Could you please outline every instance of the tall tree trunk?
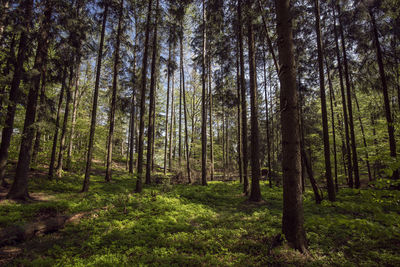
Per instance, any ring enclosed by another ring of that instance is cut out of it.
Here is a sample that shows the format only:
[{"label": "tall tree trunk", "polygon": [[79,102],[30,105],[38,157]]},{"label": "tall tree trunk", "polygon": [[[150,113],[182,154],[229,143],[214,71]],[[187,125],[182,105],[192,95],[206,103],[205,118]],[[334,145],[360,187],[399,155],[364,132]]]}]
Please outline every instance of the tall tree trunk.
[{"label": "tall tree trunk", "polygon": [[[11,66],[12,64],[15,60],[15,53],[16,39],[17,33],[13,33],[11,38],[6,64],[3,70],[2,71],[2,75],[5,77],[9,75],[11,70]],[[0,91],[0,121],[3,121],[4,112],[3,109],[4,109],[3,105],[6,99],[6,94],[7,96],[6,90],[9,86],[9,84],[5,84],[1,86]]]},{"label": "tall tree trunk", "polygon": [[[394,131],[393,119],[391,114],[387,82],[384,67],[383,59],[382,54],[377,27],[374,14],[371,7],[369,8],[369,12],[371,19],[372,25],[372,29],[374,36],[374,42],[376,49],[376,54],[378,63],[380,78],[381,79],[383,95],[384,99],[385,111],[389,140],[390,156],[395,160],[397,156],[396,149],[396,142],[395,138]],[[399,172],[397,168],[393,173],[392,178],[397,180],[399,177]]]},{"label": "tall tree trunk", "polygon": [[[237,45],[236,66],[237,87],[237,97],[238,101],[237,106],[237,117],[238,115],[237,122],[237,136],[238,144],[237,148],[239,173],[239,180],[241,184],[243,181],[243,168],[242,149],[241,120],[241,116],[242,112],[240,100],[241,98],[241,92],[240,71],[239,48],[239,44],[237,40]],[[241,27],[238,24],[237,27]],[[211,124],[210,127],[211,129]]]},{"label": "tall tree trunk", "polygon": [[96,125],[99,88],[101,69],[103,55],[103,51],[105,32],[107,18],[109,6],[108,0],[103,1],[105,4],[103,14],[101,34],[98,53],[97,60],[95,86],[94,90],[93,99],[91,118],[91,122],[89,138],[89,142],[87,151],[87,155],[85,171],[85,176],[83,184],[82,192],[87,192],[89,188],[90,176],[92,160],[93,148],[95,131]]},{"label": "tall tree trunk", "polygon": [[136,130],[136,95],[136,88],[137,84],[136,67],[137,54],[138,38],[138,24],[137,20],[138,20],[136,12],[136,8],[134,8],[135,34],[133,58],[132,81],[132,91],[131,104],[130,121],[131,125],[130,132],[129,155],[129,173],[133,175],[134,161],[134,153]]},{"label": "tall tree trunk", "polygon": [[341,21],[341,15],[339,3],[337,6],[338,10],[339,24],[340,22],[339,33],[340,31],[342,49],[343,55],[344,73],[345,77],[346,89],[347,99],[349,126],[351,141],[352,156],[353,162],[354,180],[354,184],[356,188],[360,188],[360,182],[359,173],[358,160],[356,146],[356,142],[354,130],[354,125],[352,107],[352,103],[350,83],[348,67],[347,54],[345,41],[343,28],[343,24]]},{"label": "tall tree trunk", "polygon": [[157,75],[156,70],[158,43],[157,38],[159,10],[159,0],[157,0],[156,5],[156,14],[154,30],[153,36],[152,53],[151,75],[150,86],[150,92],[149,99],[150,97],[148,121],[147,142],[146,175],[145,184],[151,184],[151,170],[153,150],[154,126],[155,103],[156,77]]},{"label": "tall tree trunk", "polygon": [[172,44],[173,43],[169,42],[168,62],[167,63],[167,95],[166,112],[165,127],[164,156],[164,175],[166,175],[167,165],[167,153],[168,135],[168,125],[169,109],[170,89],[170,84],[171,64],[171,56]]},{"label": "tall tree trunk", "polygon": [[[174,95],[175,89],[174,87],[175,73],[173,69],[171,75],[172,75],[171,94],[171,124],[169,142],[169,146],[168,165],[170,170],[172,167],[173,146],[174,142],[173,141],[175,129],[175,114]],[[173,44],[173,61],[175,61],[175,47]]]},{"label": "tall tree trunk", "polygon": [[66,87],[67,69],[68,68],[64,67],[62,79],[62,84],[59,97],[57,113],[55,125],[55,130],[53,138],[53,142],[52,146],[51,157],[49,166],[48,179],[51,180],[53,179],[54,167],[54,165],[56,157],[56,153],[58,137],[59,127],[60,121],[60,117],[64,95],[64,91]]},{"label": "tall tree trunk", "polygon": [[343,75],[342,71],[343,71],[341,60],[339,44],[339,40],[337,31],[336,22],[335,8],[333,6],[334,27],[335,47],[337,60],[338,62],[339,77],[341,93],[343,113],[345,130],[346,150],[347,157],[348,177],[348,183],[349,187],[353,188],[353,169],[352,162],[351,157],[352,159],[350,144],[349,127],[347,111],[346,104],[346,98],[344,86]]},{"label": "tall tree trunk", "polygon": [[[258,111],[257,86],[256,61],[255,63],[255,48],[253,28],[254,27],[252,19],[252,16],[249,16],[248,20],[248,44],[249,50],[250,88],[251,112],[251,168],[252,176],[251,191],[249,200],[257,202],[262,200],[259,181],[260,177],[260,173],[259,138]],[[250,7],[251,9],[251,4],[248,5],[250,11]]]},{"label": "tall tree trunk", "polygon": [[301,154],[303,162],[304,167],[305,166],[313,191],[316,203],[316,204],[320,204],[322,201],[322,197],[319,192],[320,189],[319,188],[314,177],[311,164],[310,163],[305,152],[304,147],[302,147],[301,150]]},{"label": "tall tree trunk", "polygon": [[265,47],[263,50],[263,61],[264,81],[264,91],[265,103],[266,109],[265,107],[266,115],[266,125],[267,145],[267,156],[268,166],[267,179],[269,179],[269,187],[272,188],[272,182],[270,173],[271,171],[271,154],[270,137],[270,133],[269,112],[268,101],[267,84],[266,65],[266,60]]},{"label": "tall tree trunk", "polygon": [[68,146],[67,157],[66,170],[70,170],[72,166],[72,159],[73,141],[75,133],[76,121],[78,109],[79,88],[80,68],[80,60],[81,59],[77,58],[77,68],[75,71],[75,89],[73,94],[72,117],[71,128],[69,136]]},{"label": "tall tree trunk", "polygon": [[120,61],[120,57],[119,53],[121,40],[122,31],[123,11],[123,5],[124,1],[120,0],[119,15],[118,26],[117,30],[116,43],[114,54],[114,64],[113,75],[112,94],[110,111],[109,120],[109,131],[107,145],[107,153],[106,172],[105,181],[110,182],[112,178],[112,156],[113,146],[114,140],[113,140],[115,120],[116,104],[117,92],[118,80],[118,76]]},{"label": "tall tree trunk", "polygon": [[323,52],[320,21],[320,9],[318,0],[314,0],[314,5],[316,24],[317,41],[318,61],[319,69],[320,91],[321,106],[322,114],[323,136],[324,147],[325,167],[325,174],[327,182],[328,197],[331,202],[336,200],[334,183],[333,182],[331,169],[330,152],[329,134],[328,125],[328,119],[326,103],[325,86],[324,70],[323,57],[324,59]]},{"label": "tall tree trunk", "polygon": [[209,120],[210,150],[210,180],[213,181],[214,179],[214,149],[213,144],[214,146],[213,135],[213,103],[212,82],[212,68],[211,55],[209,55],[208,58],[208,69],[209,99]]},{"label": "tall tree trunk", "polygon": [[144,134],[144,118],[145,112],[146,92],[147,70],[148,61],[149,37],[151,25],[152,1],[153,0],[149,0],[148,10],[147,15],[146,29],[145,36],[144,50],[142,67],[141,84],[140,107],[139,129],[138,148],[138,176],[136,184],[136,188],[135,191],[139,194],[142,190],[142,184],[143,166]]},{"label": "tall tree trunk", "polygon": [[28,42],[28,36],[31,30],[31,22],[32,16],[33,0],[26,0],[21,2],[19,9],[24,12],[23,29],[20,35],[19,43],[17,60],[15,63],[13,77],[11,83],[9,94],[9,102],[5,119],[5,123],[3,128],[1,137],[0,154],[0,177],[3,185],[5,183],[4,176],[5,176],[7,160],[8,160],[8,152],[10,144],[13,131],[14,119],[18,100],[20,96],[19,90],[20,82],[22,78],[23,70],[23,65],[25,61],[26,57]]},{"label": "tall tree trunk", "polygon": [[180,37],[180,63],[182,82],[182,89],[183,97],[184,113],[185,133],[185,137],[186,157],[186,161],[188,178],[188,182],[189,184],[192,182],[191,177],[190,161],[189,154],[189,148],[188,133],[187,112],[186,96],[185,81],[184,64],[183,57],[184,56],[183,49],[183,22],[181,21],[182,34]]},{"label": "tall tree trunk", "polygon": [[297,108],[298,104],[298,98],[296,86],[296,72],[294,58],[292,24],[289,0],[275,0],[277,20],[278,45],[280,67],[281,101],[282,109],[281,116],[282,138],[282,159],[283,181],[283,210],[282,227],[283,233],[291,246],[303,252],[307,251],[307,245],[304,224],[303,206],[301,188],[301,173],[300,140],[299,128],[294,126],[299,124],[299,116]]},{"label": "tall tree trunk", "polygon": [[[33,125],[35,120],[38,96],[40,88],[40,79],[45,69],[45,64],[48,53],[48,43],[53,4],[51,0],[47,0],[45,5],[44,18],[39,31],[38,43],[38,47],[35,58],[34,69],[37,70],[32,78],[32,85],[30,88],[28,95],[28,100],[26,106],[26,110],[19,155],[17,164],[15,177],[12,185],[7,195],[7,198],[12,199],[21,199],[23,200],[29,198],[28,189],[28,174],[32,151],[32,145],[35,133]],[[32,7],[32,0],[26,0],[26,11],[27,26],[30,22]]]},{"label": "tall tree trunk", "polygon": [[206,13],[205,0],[203,0],[203,8],[202,13],[203,16],[202,20],[203,24],[203,36],[202,59],[202,123],[201,132],[202,154],[201,160],[202,172],[202,186],[207,185],[207,122],[206,99],[206,54],[207,50],[206,45]]},{"label": "tall tree trunk", "polygon": [[[330,71],[329,66],[326,60],[325,59],[326,63],[329,92],[330,105],[331,113],[332,129],[333,145],[334,162],[335,182],[335,189],[337,193],[339,189],[338,186],[338,174],[337,157],[336,136],[335,124],[334,111],[334,107],[333,103],[334,97],[334,91],[330,74]],[[335,109],[336,107],[336,100],[335,102]],[[339,119],[339,123],[340,125],[340,121]]]},{"label": "tall tree trunk", "polygon": [[65,139],[67,130],[69,113],[69,109],[71,98],[71,89],[74,73],[74,66],[73,62],[71,62],[70,71],[69,75],[70,75],[68,84],[66,87],[66,101],[64,115],[63,121],[63,125],[61,130],[60,141],[59,152],[58,157],[57,166],[56,170],[57,178],[60,179],[62,175],[63,165],[63,160],[65,148]]},{"label": "tall tree trunk", "polygon": [[240,63],[240,73],[241,91],[241,95],[242,117],[242,142],[243,164],[243,191],[245,195],[248,195],[248,173],[247,169],[248,165],[248,157],[247,150],[248,152],[247,143],[248,145],[247,138],[247,114],[246,91],[245,79],[244,58],[243,40],[242,19],[242,10],[241,6],[242,4],[242,0],[238,0],[238,7],[237,5],[238,13],[238,23],[239,27],[238,32],[239,45]]}]

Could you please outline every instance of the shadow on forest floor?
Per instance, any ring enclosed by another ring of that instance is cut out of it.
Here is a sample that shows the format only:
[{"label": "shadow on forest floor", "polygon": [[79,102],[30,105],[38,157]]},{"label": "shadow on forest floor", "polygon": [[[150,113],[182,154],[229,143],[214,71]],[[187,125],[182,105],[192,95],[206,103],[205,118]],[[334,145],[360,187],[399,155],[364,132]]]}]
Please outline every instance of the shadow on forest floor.
[{"label": "shadow on forest floor", "polygon": [[260,203],[250,203],[242,193],[242,185],[237,182],[211,182],[205,187],[197,185],[157,185],[145,187],[142,194],[134,194],[135,179],[121,168],[113,172],[113,183],[104,183],[104,167],[96,165],[89,193],[79,193],[83,178],[81,174],[66,172],[61,180],[48,181],[44,176],[37,176],[30,181],[30,190],[33,196],[48,196],[46,200],[25,204],[17,203],[7,200],[0,202],[0,226],[21,225],[46,212],[51,211],[57,214],[72,214],[91,211],[91,215],[55,233],[35,238],[22,244],[0,248],[0,257],[3,264],[32,266],[71,265],[159,265],[222,266],[315,265],[373,265],[400,266],[400,195],[398,191],[366,189],[362,190],[342,189],[338,195],[338,201],[334,203],[323,201],[321,205],[314,204],[312,192],[307,190],[304,197],[305,224],[311,256],[304,256],[284,245],[273,248],[275,238],[281,231],[282,201],[282,189],[277,187],[270,189],[264,181],[261,186],[264,201]]}]

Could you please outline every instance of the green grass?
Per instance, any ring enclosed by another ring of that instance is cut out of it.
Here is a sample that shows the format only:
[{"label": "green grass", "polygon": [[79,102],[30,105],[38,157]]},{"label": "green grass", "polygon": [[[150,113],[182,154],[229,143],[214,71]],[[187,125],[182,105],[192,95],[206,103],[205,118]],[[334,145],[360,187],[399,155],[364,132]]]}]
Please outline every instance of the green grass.
[{"label": "green grass", "polygon": [[45,201],[39,201],[28,204],[19,204],[4,200],[0,205],[0,227],[23,223],[30,220],[42,212],[51,210],[56,213],[73,214],[78,212],[96,210],[92,215],[76,224],[69,224],[62,231],[37,238],[21,245],[25,252],[7,264],[12,265],[41,266],[140,266],[144,265],[171,266],[263,266],[269,265],[353,266],[400,266],[400,195],[398,191],[341,189],[336,203],[325,201],[320,205],[314,204],[312,192],[308,190],[305,195],[305,225],[309,242],[310,256],[304,256],[290,249],[285,245],[270,249],[272,240],[281,230],[282,200],[282,188],[269,189],[266,184],[262,184],[264,203],[258,204],[249,203],[241,194],[241,185],[237,183],[210,182],[208,187],[181,185],[172,186],[166,185],[146,187],[142,194],[132,194],[135,183],[133,178],[123,173],[115,172],[113,184],[103,183],[103,176],[92,176],[90,192],[85,194],[76,193],[81,189],[82,177],[68,173],[60,182],[36,178],[31,184],[31,192],[41,192],[53,196]]}]

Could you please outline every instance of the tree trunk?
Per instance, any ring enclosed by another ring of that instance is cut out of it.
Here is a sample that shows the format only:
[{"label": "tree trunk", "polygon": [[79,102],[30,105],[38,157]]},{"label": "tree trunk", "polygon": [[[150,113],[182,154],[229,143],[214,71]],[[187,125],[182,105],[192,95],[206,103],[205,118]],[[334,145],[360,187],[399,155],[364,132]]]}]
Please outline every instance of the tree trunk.
[{"label": "tree trunk", "polygon": [[[371,8],[369,8],[369,13],[371,18],[373,34],[374,34],[374,41],[376,49],[376,54],[378,63],[380,78],[381,79],[383,95],[384,99],[385,111],[389,140],[390,156],[394,159],[396,159],[396,142],[395,138],[394,131],[393,119],[391,114],[387,82],[384,67],[383,59],[380,45],[378,32],[377,28],[374,14]],[[399,170],[394,170],[392,177],[394,179],[399,179]]]},{"label": "tree trunk", "polygon": [[[250,195],[249,200],[257,202],[261,201],[261,194],[259,181],[261,172],[260,173],[259,138],[258,111],[257,86],[257,78],[255,56],[255,48],[253,28],[252,16],[249,16],[248,27],[248,36],[249,58],[249,67],[250,71],[249,75],[250,79],[250,89],[251,111],[251,168],[252,176],[251,191]],[[251,7],[249,3],[249,11]]]},{"label": "tree trunk", "polygon": [[[48,52],[48,43],[51,18],[53,6],[51,1],[47,0],[44,13],[45,18],[39,31],[38,43],[38,47],[35,58],[34,69],[37,70],[32,78],[32,85],[29,90],[24,123],[21,141],[20,150],[14,181],[7,195],[7,198],[12,199],[19,199],[24,200],[29,198],[28,189],[28,174],[32,151],[32,145],[35,133],[33,125],[35,120],[38,96],[40,88],[40,82],[41,74],[44,72],[46,59]],[[26,4],[27,13],[26,14],[26,19],[30,22],[32,7],[33,4],[31,0],[28,0]]]},{"label": "tree trunk", "polygon": [[203,8],[202,12],[203,18],[202,17],[203,27],[203,33],[202,62],[202,125],[201,132],[202,154],[201,160],[202,172],[202,186],[207,185],[207,122],[206,99],[206,54],[207,50],[206,45],[206,13],[205,0],[203,0]]},{"label": "tree trunk", "polygon": [[209,58],[208,63],[208,69],[209,99],[209,120],[210,150],[210,180],[213,181],[214,179],[214,149],[213,144],[214,146],[213,135],[213,103],[212,82],[212,69],[211,54],[207,57]]},{"label": "tree trunk", "polygon": [[55,131],[53,139],[52,149],[51,153],[51,157],[49,166],[48,179],[51,180],[53,179],[54,167],[54,165],[56,157],[56,151],[57,147],[58,135],[60,121],[60,117],[64,95],[64,91],[66,87],[67,68],[65,67],[64,67],[62,80],[62,84],[60,93],[59,97],[57,113],[55,127]]},{"label": "tree trunk", "polygon": [[96,125],[98,100],[101,69],[103,55],[103,51],[105,32],[107,18],[108,12],[109,4],[108,0],[105,0],[105,4],[104,8],[102,24],[101,34],[98,53],[97,60],[95,86],[94,90],[93,99],[91,118],[91,122],[88,147],[86,163],[85,172],[85,176],[83,184],[82,192],[87,192],[89,188],[90,176],[92,159],[94,139]]},{"label": "tree trunk", "polygon": [[346,98],[343,79],[343,72],[342,74],[343,68],[342,68],[340,52],[336,22],[335,8],[333,6],[334,27],[335,45],[336,55],[338,63],[339,77],[341,93],[343,113],[345,130],[346,149],[347,155],[348,178],[348,184],[351,189],[353,186],[353,169],[351,157],[350,139],[349,132],[349,128],[347,112],[346,103]]},{"label": "tree trunk", "polygon": [[328,195],[329,201],[334,201],[336,200],[334,183],[333,182],[331,169],[330,152],[329,134],[328,125],[328,119],[326,103],[325,86],[324,70],[323,57],[324,59],[323,52],[320,22],[320,9],[318,0],[314,0],[314,7],[316,22],[317,43],[318,59],[319,70],[320,90],[321,107],[322,113],[323,137],[324,146],[325,168],[325,174],[327,182]]},{"label": "tree trunk", "polygon": [[116,44],[114,54],[114,64],[113,75],[112,94],[110,111],[109,122],[109,131],[107,145],[107,153],[106,172],[105,181],[110,182],[112,178],[112,156],[113,146],[114,140],[113,140],[115,120],[116,104],[117,91],[119,66],[120,64],[120,57],[119,53],[121,40],[122,31],[123,13],[123,5],[124,1],[120,0],[118,27],[117,29]]},{"label": "tree trunk", "polygon": [[[348,67],[347,56],[346,46],[345,41],[343,28],[343,24],[341,21],[341,16],[339,3],[337,6],[338,10],[338,14],[340,26],[339,29],[340,32],[343,56],[344,72],[346,85],[347,101],[349,120],[349,126],[351,141],[352,156],[353,162],[354,179],[355,187],[358,188],[360,187],[358,160],[356,146],[356,142],[354,130],[353,114],[352,109],[352,103],[350,83]],[[349,182],[352,183],[352,181]]]},{"label": "tree trunk", "polygon": [[271,171],[271,155],[270,136],[270,130],[269,115],[268,100],[267,85],[266,66],[266,60],[265,47],[263,50],[263,61],[264,81],[264,91],[265,103],[266,109],[265,107],[266,115],[266,125],[267,145],[267,158],[268,164],[267,179],[269,179],[269,187],[272,188],[272,182],[270,173]]},{"label": "tree trunk", "polygon": [[149,4],[148,6],[146,27],[144,49],[142,68],[141,83],[140,108],[139,127],[138,150],[138,175],[135,192],[140,193],[142,190],[143,161],[144,139],[144,118],[145,112],[146,92],[147,70],[148,61],[149,37],[151,25],[152,1],[153,0],[149,0]]},{"label": "tree trunk", "polygon": [[303,206],[301,188],[301,175],[300,136],[298,127],[293,127],[299,124],[299,116],[297,108],[298,104],[298,98],[296,86],[296,72],[294,58],[293,38],[292,31],[292,25],[289,0],[275,0],[277,21],[278,44],[280,68],[281,100],[282,153],[283,187],[283,210],[282,227],[283,233],[291,246],[303,252],[307,252],[307,244],[304,226]]},{"label": "tree trunk", "polygon": [[151,184],[151,179],[152,167],[151,169],[152,161],[153,150],[154,128],[155,101],[156,79],[157,74],[156,70],[158,43],[157,38],[159,10],[159,0],[157,0],[156,5],[156,14],[154,31],[153,35],[152,56],[151,73],[150,88],[150,92],[149,99],[150,97],[148,120],[147,142],[146,175],[145,184]]},{"label": "tree trunk", "polygon": [[240,63],[240,71],[241,93],[242,119],[242,142],[243,164],[243,191],[245,195],[248,195],[248,173],[247,169],[248,165],[248,159],[247,150],[248,152],[247,143],[248,145],[247,138],[247,114],[246,91],[245,79],[244,58],[243,40],[242,19],[242,10],[241,8],[242,0],[238,0],[238,23],[239,27],[238,34],[239,43]]},{"label": "tree trunk", "polygon": [[[174,95],[175,90],[174,86],[174,82],[175,74],[174,70],[172,70],[172,75],[171,94],[171,124],[169,142],[169,150],[168,161],[169,169],[173,168],[172,167],[172,158],[173,150],[172,150],[174,142],[173,141],[174,134],[175,130],[175,114]],[[173,61],[175,61],[175,46],[173,46]]]},{"label": "tree trunk", "polygon": [[8,152],[10,144],[13,131],[14,119],[18,100],[20,96],[19,88],[22,77],[23,71],[23,66],[24,62],[25,62],[28,44],[28,35],[30,34],[31,26],[32,12],[33,4],[33,0],[26,0],[21,2],[19,9],[24,12],[23,29],[20,35],[19,43],[17,60],[14,67],[14,71],[9,93],[9,102],[5,119],[5,123],[3,128],[1,137],[0,154],[0,177],[3,185],[5,183],[4,176],[5,176],[7,160],[8,160]]},{"label": "tree trunk", "polygon": [[306,168],[308,176],[310,180],[315,198],[316,204],[320,204],[322,202],[322,198],[319,192],[320,189],[319,188],[314,177],[311,164],[310,163],[304,150],[304,148],[301,149],[302,160],[303,158],[303,163]]},{"label": "tree trunk", "polygon": [[166,112],[165,127],[165,131],[164,158],[164,175],[166,175],[167,165],[167,154],[168,134],[168,125],[169,109],[170,89],[170,83],[171,63],[171,54],[172,44],[173,43],[169,42],[168,62],[167,63],[167,95]]},{"label": "tree trunk", "polygon": [[69,109],[71,98],[71,89],[74,73],[73,68],[74,70],[73,64],[74,66],[73,62],[71,62],[70,71],[70,76],[68,84],[66,87],[66,100],[64,116],[63,121],[63,125],[61,130],[60,141],[59,152],[56,171],[57,177],[59,179],[60,179],[62,175],[63,165],[63,160],[65,148],[65,139],[67,130],[69,113]]},{"label": "tree trunk", "polygon": [[[241,90],[240,71],[239,48],[239,44],[237,41],[237,45],[236,66],[237,87],[237,97],[238,101],[237,106],[237,117],[238,115],[237,122],[237,138],[238,142],[237,151],[238,154],[239,180],[241,184],[243,181],[243,167],[242,150],[242,146],[241,125],[241,116],[242,112],[240,100],[241,98]],[[238,24],[237,27],[241,27]],[[210,127],[211,129],[211,124]]]}]

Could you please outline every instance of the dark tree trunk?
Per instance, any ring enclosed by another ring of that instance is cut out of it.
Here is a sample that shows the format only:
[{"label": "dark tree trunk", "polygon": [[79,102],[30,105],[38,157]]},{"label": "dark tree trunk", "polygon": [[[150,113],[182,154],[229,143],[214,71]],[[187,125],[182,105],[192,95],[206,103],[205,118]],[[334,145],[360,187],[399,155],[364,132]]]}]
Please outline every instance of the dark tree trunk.
[{"label": "dark tree trunk", "polygon": [[328,128],[328,119],[326,103],[325,86],[324,69],[323,58],[324,58],[323,54],[322,39],[321,35],[320,18],[320,9],[318,0],[314,0],[314,6],[316,22],[317,43],[318,57],[319,72],[320,88],[320,94],[322,115],[323,135],[324,146],[325,168],[325,174],[327,182],[328,193],[328,197],[330,201],[335,201],[336,198],[335,193],[335,189],[332,177],[330,155],[329,131]]},{"label": "dark tree trunk", "polygon": [[320,189],[319,188],[314,177],[311,164],[310,163],[304,150],[304,148],[301,149],[301,154],[304,166],[305,166],[308,176],[310,180],[315,198],[316,204],[320,204],[322,202],[322,198],[319,192]]},{"label": "dark tree trunk", "polygon": [[272,188],[272,182],[270,173],[271,171],[271,148],[270,143],[271,145],[270,138],[270,131],[269,114],[268,101],[267,84],[266,65],[266,59],[265,48],[263,51],[263,61],[264,81],[264,91],[265,103],[266,109],[265,107],[266,115],[266,125],[267,145],[267,159],[268,163],[267,179],[269,179],[269,187]]},{"label": "dark tree trunk", "polygon": [[206,13],[205,0],[203,0],[203,8],[202,12],[203,18],[202,17],[203,25],[203,36],[202,59],[202,123],[201,132],[202,154],[201,160],[202,168],[202,186],[207,185],[207,122],[206,99],[206,48]]},{"label": "dark tree trunk", "polygon": [[[28,100],[26,106],[25,118],[21,141],[20,150],[14,181],[7,195],[7,198],[12,199],[25,199],[29,198],[28,189],[28,174],[32,151],[32,145],[35,133],[33,125],[35,120],[38,96],[40,88],[40,82],[41,74],[44,72],[46,59],[48,52],[48,46],[49,32],[53,5],[52,1],[47,0],[44,13],[46,15],[39,31],[38,43],[38,47],[35,58],[34,67],[37,71],[32,78],[32,85],[30,88],[28,95]],[[28,0],[26,4],[27,13],[26,14],[29,25],[31,15],[32,5],[32,1]]]},{"label": "dark tree trunk", "polygon": [[144,146],[144,117],[145,113],[146,91],[147,71],[148,59],[149,39],[151,24],[152,0],[149,0],[147,15],[146,27],[145,38],[143,59],[142,68],[141,83],[140,106],[139,128],[138,147],[138,175],[135,192],[140,193],[142,190],[143,163],[144,154],[143,156]]},{"label": "dark tree trunk", "polygon": [[60,93],[59,97],[57,113],[55,125],[55,130],[53,138],[53,142],[52,146],[51,157],[49,166],[48,179],[51,180],[53,179],[54,169],[54,165],[56,157],[56,151],[57,147],[58,135],[60,121],[60,117],[64,95],[64,91],[66,87],[66,83],[67,71],[66,67],[64,67],[62,80],[62,84]]},{"label": "dark tree trunk", "polygon": [[[260,173],[259,136],[258,113],[257,84],[257,78],[255,56],[255,48],[253,28],[254,26],[252,21],[253,17],[249,16],[248,27],[248,42],[249,52],[250,86],[251,114],[251,168],[252,176],[251,191],[249,199],[251,201],[257,202],[262,200],[259,181],[261,172]],[[251,5],[248,6],[251,8]]]},{"label": "dark tree trunk", "polygon": [[340,26],[339,29],[342,43],[341,41],[343,55],[344,73],[345,77],[346,89],[347,99],[349,126],[351,141],[352,156],[353,162],[354,180],[354,184],[356,188],[360,187],[358,160],[356,146],[356,142],[354,130],[354,125],[352,107],[352,103],[350,83],[348,67],[347,54],[345,41],[343,28],[343,24],[341,21],[341,15],[340,8],[339,3],[337,7],[338,9],[338,14]]},{"label": "dark tree trunk", "polygon": [[94,89],[93,100],[91,118],[91,122],[88,147],[85,171],[85,176],[83,184],[82,192],[87,192],[89,188],[90,176],[92,160],[93,148],[94,138],[96,125],[98,100],[101,69],[103,55],[103,51],[105,32],[107,18],[108,12],[109,4],[108,0],[105,0],[105,4],[104,8],[102,24],[101,34],[98,53],[97,59],[96,74],[95,87]]},{"label": "dark tree trunk", "polygon": [[[240,70],[240,62],[239,55],[240,53],[239,44],[237,41],[237,45],[236,66],[237,88],[237,97],[238,101],[237,106],[237,132],[238,130],[237,137],[238,143],[237,152],[238,154],[239,180],[241,184],[243,181],[243,169],[242,148],[242,141],[241,122],[241,118],[242,112],[240,100],[241,100],[241,91]],[[236,27],[240,27],[239,25]],[[211,124],[210,127],[211,129]]]},{"label": "dark tree trunk", "polygon": [[[175,114],[174,95],[175,90],[174,85],[174,70],[173,69],[171,75],[172,75],[171,94],[171,124],[169,142],[169,147],[168,164],[170,170],[172,167],[173,146],[174,142],[173,142],[175,127]],[[175,62],[175,46],[173,46],[173,59]]]},{"label": "dark tree trunk", "polygon": [[247,143],[247,114],[246,91],[245,79],[244,58],[243,40],[242,23],[242,10],[241,6],[242,4],[242,0],[238,0],[238,23],[239,27],[238,32],[239,45],[240,63],[240,73],[241,91],[241,95],[242,117],[242,142],[243,164],[243,191],[245,195],[248,195],[248,173],[247,169],[248,165],[248,159],[247,150],[248,152]]},{"label": "dark tree trunk", "polygon": [[151,184],[151,179],[152,167],[151,169],[153,153],[154,127],[155,104],[156,78],[157,75],[156,70],[158,43],[157,38],[159,10],[159,0],[157,0],[156,5],[156,14],[154,31],[153,35],[152,54],[151,75],[150,86],[150,92],[149,99],[150,97],[148,120],[147,142],[146,175],[145,184]]},{"label": "dark tree trunk", "polygon": [[165,132],[164,151],[164,175],[166,175],[167,167],[167,156],[168,136],[169,107],[170,91],[170,84],[171,64],[171,56],[172,44],[173,43],[169,42],[168,62],[167,63],[167,96],[166,111],[165,128]]},{"label": "dark tree trunk", "polygon": [[[381,79],[383,95],[384,99],[385,111],[389,140],[390,155],[394,160],[397,156],[396,149],[396,142],[395,138],[394,131],[393,119],[391,114],[387,82],[384,67],[383,59],[382,54],[377,27],[374,14],[371,8],[369,8],[369,12],[371,19],[372,25],[372,29],[374,36],[374,42],[376,49],[376,54],[378,63],[380,78]],[[394,179],[399,179],[399,170],[394,170],[392,177]]]},{"label": "dark tree trunk", "polygon": [[23,65],[25,61],[26,57],[28,42],[28,35],[30,34],[31,26],[32,12],[33,4],[33,0],[27,0],[21,1],[20,8],[24,13],[23,29],[20,35],[19,43],[17,60],[15,63],[13,77],[11,83],[9,94],[9,102],[5,119],[5,122],[1,137],[0,154],[0,177],[3,185],[5,183],[4,176],[5,176],[7,160],[8,160],[8,152],[10,144],[13,131],[14,120],[16,109],[17,102],[20,96],[19,88],[22,77],[23,71]]},{"label": "dark tree trunk", "polygon": [[63,125],[61,130],[60,141],[59,152],[58,157],[57,166],[56,170],[57,178],[60,179],[62,175],[63,165],[63,160],[65,148],[65,139],[67,130],[69,113],[69,109],[71,98],[71,88],[74,74],[73,67],[74,64],[71,62],[70,72],[70,76],[68,84],[66,87],[66,101],[64,115],[63,121]]},{"label": "dark tree trunk", "polygon": [[304,226],[303,206],[301,188],[301,168],[300,145],[300,137],[298,125],[299,123],[299,116],[297,108],[298,104],[298,98],[296,86],[296,71],[295,66],[291,17],[289,0],[275,0],[276,9],[279,58],[280,66],[281,102],[282,152],[283,190],[283,210],[282,227],[283,233],[291,246],[303,252],[307,252],[307,244]]},{"label": "dark tree trunk", "polygon": [[346,149],[346,153],[348,173],[348,184],[351,189],[353,186],[353,170],[350,144],[349,127],[348,118],[346,104],[346,98],[343,79],[343,68],[342,68],[340,52],[337,29],[336,24],[335,8],[333,8],[334,26],[335,45],[336,55],[338,63],[339,77],[341,93],[343,113],[345,130]]},{"label": "dark tree trunk", "polygon": [[212,67],[211,56],[209,55],[208,65],[208,69],[209,99],[209,124],[210,144],[210,180],[213,181],[214,179],[214,151],[213,142],[214,144],[213,137],[213,104],[212,83]]},{"label": "dark tree trunk", "polygon": [[112,94],[110,111],[109,120],[109,131],[107,143],[107,153],[106,172],[105,181],[110,182],[112,178],[112,156],[113,146],[114,140],[113,140],[115,120],[116,104],[117,92],[118,78],[118,74],[120,66],[120,57],[119,53],[121,40],[122,31],[123,15],[123,5],[124,1],[120,0],[119,15],[118,26],[117,30],[116,43],[114,54],[114,64],[113,75]]}]

